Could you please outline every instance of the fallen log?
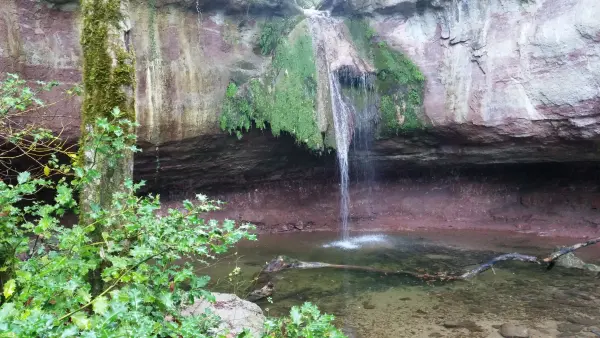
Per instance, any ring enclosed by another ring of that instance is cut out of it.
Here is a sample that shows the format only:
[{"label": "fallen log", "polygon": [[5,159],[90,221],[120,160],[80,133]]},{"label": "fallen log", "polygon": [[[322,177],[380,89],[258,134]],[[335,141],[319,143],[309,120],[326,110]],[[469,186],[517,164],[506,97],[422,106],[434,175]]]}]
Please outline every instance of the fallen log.
[{"label": "fallen log", "polygon": [[427,281],[441,281],[468,280],[492,268],[498,263],[506,261],[519,261],[533,263],[540,265],[546,265],[547,269],[551,269],[560,257],[574,251],[600,242],[600,237],[594,239],[567,247],[562,248],[541,259],[535,256],[512,253],[500,255],[480,265],[473,269],[461,274],[454,274],[445,272],[429,273],[420,273],[408,271],[396,270],[387,270],[364,266],[332,264],[321,262],[306,262],[297,260],[284,256],[279,256],[267,264],[263,270],[264,273],[273,273],[288,269],[304,269],[327,268],[348,269],[387,274],[400,274],[412,276]]},{"label": "fallen log", "polygon": [[307,262],[301,261],[285,256],[278,256],[277,258],[268,263],[262,271],[265,273],[273,273],[288,269],[305,269],[326,268],[330,268],[362,271],[380,273],[387,275],[407,275],[426,280],[445,280],[457,277],[455,276],[451,276],[445,273],[438,273],[434,274],[411,272],[412,271],[396,270],[382,269],[365,266],[351,265],[333,264],[321,262]]},{"label": "fallen log", "polygon": [[534,256],[523,255],[518,253],[510,253],[508,254],[500,255],[485,263],[472,270],[460,275],[460,279],[469,279],[491,268],[496,264],[500,262],[505,261],[513,260],[534,263],[540,264],[539,259]]}]

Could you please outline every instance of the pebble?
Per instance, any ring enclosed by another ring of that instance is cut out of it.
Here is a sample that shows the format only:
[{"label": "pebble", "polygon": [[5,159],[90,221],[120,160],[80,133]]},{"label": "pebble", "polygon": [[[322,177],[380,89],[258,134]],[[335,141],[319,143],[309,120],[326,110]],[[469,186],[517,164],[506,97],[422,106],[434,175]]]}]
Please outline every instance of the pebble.
[{"label": "pebble", "polygon": [[366,309],[374,309],[375,307],[376,306],[368,301],[364,301],[363,304],[363,308]]},{"label": "pebble", "polygon": [[477,332],[482,332],[483,330],[481,327],[474,322],[470,320],[466,320],[462,321],[449,321],[444,323],[443,326],[446,328],[464,328],[470,330],[468,331]]},{"label": "pebble", "polygon": [[485,312],[483,308],[479,307],[470,307],[468,311],[471,313],[481,314]]},{"label": "pebble", "polygon": [[499,331],[502,336],[506,338],[510,337],[511,338],[526,338],[530,337],[529,332],[529,330],[525,327],[507,323],[500,325],[500,331]]}]

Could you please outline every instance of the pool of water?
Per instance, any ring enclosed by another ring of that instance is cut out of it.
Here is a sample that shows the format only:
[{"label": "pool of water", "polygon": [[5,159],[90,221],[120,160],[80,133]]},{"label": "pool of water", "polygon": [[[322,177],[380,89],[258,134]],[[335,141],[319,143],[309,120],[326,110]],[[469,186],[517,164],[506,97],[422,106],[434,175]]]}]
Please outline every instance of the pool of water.
[{"label": "pool of water", "polygon": [[[557,267],[549,271],[532,264],[517,262],[505,262],[469,281],[440,282],[428,283],[410,276],[328,268],[283,271],[261,279],[258,285],[248,285],[266,263],[280,254],[301,260],[341,264],[361,265],[375,268],[421,272],[463,272],[499,254],[513,252],[545,256],[561,244],[573,244],[574,240],[566,240],[494,233],[453,232],[445,233],[426,233],[353,235],[348,242],[338,241],[338,235],[333,233],[306,233],[279,235],[261,235],[258,241],[241,243],[237,248],[237,254],[226,257],[218,264],[201,270],[212,277],[212,290],[223,292],[235,292],[243,296],[247,289],[259,288],[267,279],[273,282],[276,290],[270,302],[265,299],[257,302],[269,316],[287,315],[291,306],[308,301],[315,303],[324,311],[336,315],[336,324],[352,337],[501,337],[498,326],[508,323],[526,327],[532,337],[600,337],[600,279],[597,274],[587,271]],[[600,263],[600,250],[597,246],[578,250],[578,255],[589,263]],[[240,268],[239,276],[229,276],[236,266]]]}]

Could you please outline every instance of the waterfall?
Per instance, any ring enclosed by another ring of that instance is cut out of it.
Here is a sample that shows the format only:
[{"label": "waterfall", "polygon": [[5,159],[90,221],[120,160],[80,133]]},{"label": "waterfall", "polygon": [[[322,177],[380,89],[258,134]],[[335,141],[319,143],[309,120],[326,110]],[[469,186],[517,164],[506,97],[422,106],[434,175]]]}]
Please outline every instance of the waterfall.
[{"label": "waterfall", "polygon": [[329,90],[329,101],[333,117],[333,124],[335,136],[336,150],[340,176],[340,206],[341,234],[342,240],[348,240],[350,229],[349,219],[350,205],[349,182],[349,153],[355,127],[354,118],[370,114],[357,113],[351,98],[344,95],[342,89],[341,76],[349,83],[351,87],[355,85],[364,91],[365,97],[367,97],[367,74],[371,73],[371,68],[361,59],[352,45],[344,38],[339,28],[343,23],[337,19],[329,17],[328,12],[311,11],[308,21],[319,72],[319,81],[326,82]]},{"label": "waterfall", "polygon": [[329,71],[329,82],[331,101],[334,123],[335,137],[340,175],[340,215],[342,226],[342,239],[346,241],[349,237],[349,216],[350,198],[348,189],[349,187],[349,177],[348,158],[349,148],[352,137],[351,135],[352,127],[350,122],[353,116],[351,108],[344,100],[340,88],[340,83],[335,73]]}]

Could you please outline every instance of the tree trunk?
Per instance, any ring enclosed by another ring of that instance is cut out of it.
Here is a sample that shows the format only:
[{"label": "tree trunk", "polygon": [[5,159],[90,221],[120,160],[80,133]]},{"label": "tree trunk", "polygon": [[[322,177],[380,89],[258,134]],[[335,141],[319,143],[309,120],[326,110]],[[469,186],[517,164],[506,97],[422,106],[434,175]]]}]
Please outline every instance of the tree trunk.
[{"label": "tree trunk", "polygon": [[[84,97],[81,114],[81,139],[80,149],[84,149],[85,142],[89,142],[88,134],[95,129],[97,118],[106,118],[110,121],[113,117],[111,113],[116,106],[124,116],[134,122],[136,118],[134,97],[135,77],[134,55],[130,42],[129,0],[81,0],[83,19],[81,42],[84,62],[83,67]],[[79,157],[84,167],[94,170],[101,174],[99,178],[84,185],[81,190],[79,224],[84,226],[92,223],[90,214],[93,207],[98,207],[104,210],[110,210],[114,193],[123,189],[125,180],[133,178],[133,153],[127,149],[115,165],[109,165],[107,157],[89,149],[81,152]],[[93,294],[98,294],[104,287],[100,274],[105,264],[101,264],[89,274]],[[102,241],[102,232],[111,230],[96,226],[93,233],[93,241]]]}]

